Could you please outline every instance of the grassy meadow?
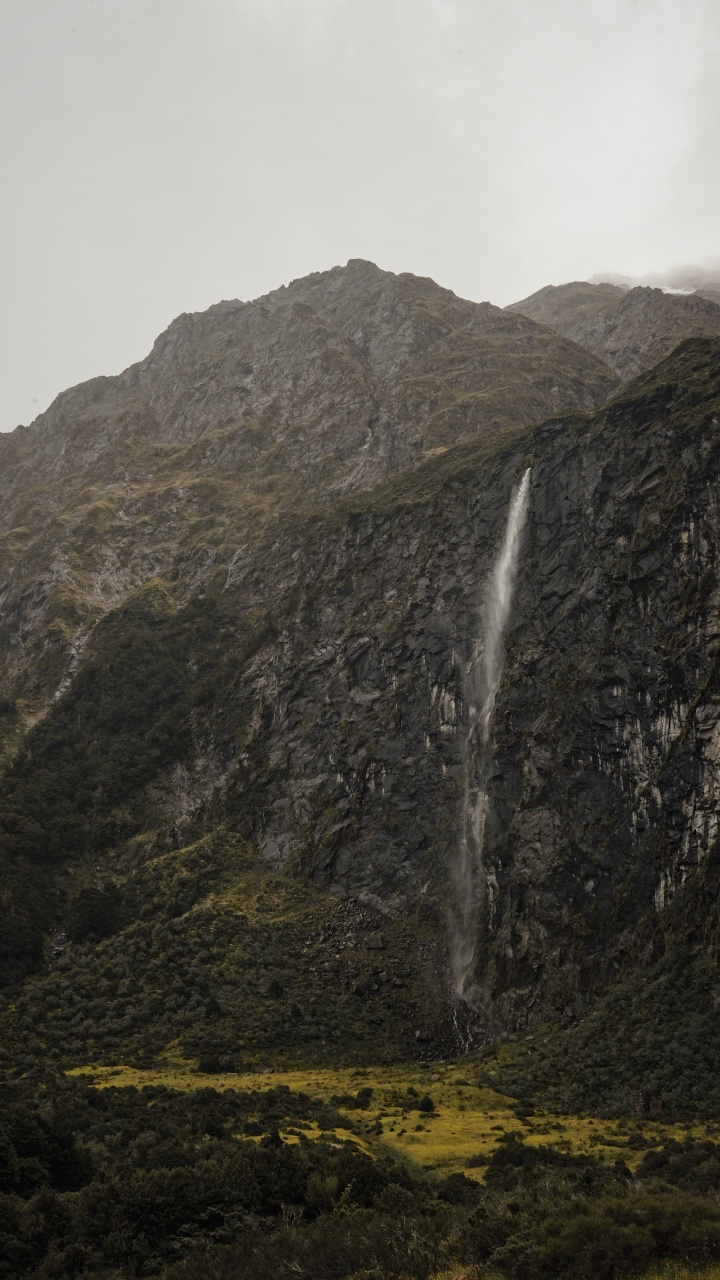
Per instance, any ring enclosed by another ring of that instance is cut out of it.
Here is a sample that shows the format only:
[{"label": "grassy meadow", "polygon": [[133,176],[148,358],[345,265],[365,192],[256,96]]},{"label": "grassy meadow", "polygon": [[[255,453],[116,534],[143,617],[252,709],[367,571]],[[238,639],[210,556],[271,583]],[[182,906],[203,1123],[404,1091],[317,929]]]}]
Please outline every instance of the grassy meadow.
[{"label": "grassy meadow", "polygon": [[[460,1173],[481,1182],[493,1152],[511,1135],[532,1147],[550,1147],[571,1155],[591,1156],[610,1164],[621,1159],[633,1173],[647,1152],[671,1142],[718,1140],[720,1123],[664,1124],[652,1119],[614,1119],[553,1113],[519,1104],[516,1100],[476,1081],[480,1063],[470,1057],[447,1063],[380,1065],[373,1067],[316,1068],[240,1073],[201,1073],[188,1062],[171,1069],[140,1070],[126,1066],[95,1066],[72,1069],[68,1075],[86,1079],[99,1089],[132,1087],[138,1089],[160,1086],[183,1093],[210,1088],[221,1092],[250,1091],[279,1088],[306,1095],[314,1102],[333,1104],[344,1123],[324,1131],[308,1118],[301,1129],[303,1139],[312,1141],[328,1134],[342,1142],[351,1142],[374,1158],[389,1156],[407,1163],[414,1171],[443,1176]],[[278,1130],[284,1143],[300,1142],[296,1118],[291,1128]],[[361,1107],[355,1099],[364,1090]],[[259,1133],[250,1139],[257,1142],[264,1134]]]}]

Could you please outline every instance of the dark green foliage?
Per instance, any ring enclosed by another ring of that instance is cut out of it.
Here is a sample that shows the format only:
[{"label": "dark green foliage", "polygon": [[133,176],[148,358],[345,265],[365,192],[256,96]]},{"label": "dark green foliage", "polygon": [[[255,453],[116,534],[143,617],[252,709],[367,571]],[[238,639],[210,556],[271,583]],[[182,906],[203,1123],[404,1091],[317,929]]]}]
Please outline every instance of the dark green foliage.
[{"label": "dark green foliage", "polygon": [[488,1161],[486,1180],[488,1185],[499,1191],[513,1190],[522,1185],[532,1185],[540,1179],[561,1182],[578,1190],[596,1191],[609,1186],[616,1190],[618,1179],[624,1181],[630,1178],[629,1172],[624,1165],[616,1164],[611,1172],[591,1156],[576,1156],[557,1151],[549,1147],[534,1147],[526,1144],[513,1133],[504,1136],[499,1145]]},{"label": "dark green foliage", "polygon": [[[38,964],[42,934],[51,919],[61,923],[63,910],[53,870],[67,861],[102,847],[116,836],[121,822],[117,807],[129,801],[164,766],[183,755],[190,743],[188,682],[182,658],[177,656],[179,624],[156,593],[147,591],[102,621],[96,629],[89,655],[68,690],[35,729],[0,785],[0,854],[11,885],[10,917],[25,913],[24,929],[12,948],[12,962],[0,974],[6,981]],[[111,902],[91,901],[87,895],[70,909],[70,932],[77,937],[104,936],[113,926]],[[36,894],[43,906],[24,912],[23,899]]]},{"label": "dark green foliage", "polygon": [[[180,1094],[163,1087],[94,1089],[83,1082],[39,1073],[22,1081],[4,1081],[0,1097],[0,1206],[2,1210],[1,1280],[55,1280],[113,1272],[121,1277],[159,1275],[176,1280],[270,1279],[287,1273],[303,1280],[347,1280],[360,1272],[385,1279],[394,1274],[425,1280],[443,1267],[488,1265],[509,1278],[610,1280],[639,1273],[666,1258],[701,1263],[720,1259],[720,1149],[710,1142],[674,1144],[646,1155],[634,1180],[625,1166],[528,1145],[509,1136],[489,1158],[485,1188],[458,1173],[435,1183],[415,1178],[402,1166],[369,1158],[350,1143],[305,1139],[305,1124],[334,1129],[339,1117],[330,1108],[284,1086],[246,1091],[203,1089]],[[291,1146],[280,1130],[300,1136]]]},{"label": "dark green foliage", "polygon": [[639,958],[631,955],[625,970],[578,1025],[552,1034],[527,1057],[502,1073],[505,1087],[524,1098],[536,1097],[562,1110],[614,1115],[633,1114],[667,1119],[710,1118],[720,1116],[720,915],[717,904],[720,885],[720,848],[716,845],[651,931],[638,931]]},{"label": "dark green foliage", "polygon": [[349,1094],[334,1095],[331,1099],[332,1104],[347,1110],[364,1110],[368,1109],[374,1092],[372,1088],[367,1086],[360,1089],[355,1095]]},{"label": "dark green foliage", "polygon": [[119,904],[117,895],[91,887],[82,890],[69,902],[66,917],[66,932],[74,942],[97,941],[112,934],[119,920]]},{"label": "dark green foliage", "polygon": [[607,1115],[638,1114],[666,1119],[711,1118],[720,1114],[720,1017],[712,1011],[712,993],[718,981],[717,967],[706,956],[680,947],[653,966],[636,970],[611,988],[579,1026],[553,1034],[547,1046],[540,1046],[533,1056],[502,1073],[505,1085],[511,1092],[538,1097],[553,1106],[569,1111],[584,1110]]},{"label": "dark green foliage", "polygon": [[44,936],[51,925],[53,916],[53,903],[41,872],[24,858],[10,859],[0,851],[0,882],[2,886],[0,893],[0,986],[23,977],[28,970],[37,969],[42,961]]},{"label": "dark green foliage", "polygon": [[[720,1211],[714,1202],[656,1181],[646,1187],[631,1178],[626,1166],[618,1162],[610,1169],[591,1157],[570,1156],[547,1147],[533,1148],[511,1137],[493,1154],[488,1164],[486,1196],[468,1218],[464,1236],[466,1255],[478,1264],[488,1262],[508,1277],[548,1280],[552,1277],[578,1277],[582,1280],[609,1280],[626,1275],[638,1275],[659,1261],[674,1258],[699,1264],[720,1259]],[[642,1165],[639,1175],[644,1180],[647,1171]]]},{"label": "dark green foliage", "polygon": [[180,623],[163,596],[148,589],[100,622],[94,634],[92,648],[66,693],[33,732],[26,747],[5,776],[1,796],[0,833],[5,851],[12,856],[23,854],[39,863],[54,863],[112,836],[105,828],[113,809],[147,784],[161,767],[182,756],[189,746],[189,692],[182,654],[178,654]]},{"label": "dark green foliage", "polygon": [[[155,836],[140,837],[97,863],[106,887],[87,886],[82,866],[83,888],[70,888],[63,911],[66,937],[54,935],[44,971],[29,977],[1,1013],[0,1063],[28,1065],[39,1056],[66,1067],[99,1062],[144,1066],[181,1056],[208,1071],[238,1071],[244,1066],[317,1062],[360,1064],[398,1059],[412,1046],[418,1008],[430,1010],[442,995],[439,978],[434,989],[420,972],[411,980],[414,937],[403,925],[386,931],[388,945],[381,958],[361,944],[377,927],[367,912],[291,878],[268,872],[246,841],[221,829],[177,850]],[[359,978],[372,978],[367,997],[348,1014],[352,988]],[[374,976],[381,970],[404,974],[402,988]],[[282,995],[268,995],[273,981],[282,988]],[[360,945],[343,947],[349,932]]]},{"label": "dark green foliage", "polygon": [[479,1194],[478,1184],[473,1180],[469,1179],[462,1173],[454,1173],[441,1181],[437,1187],[437,1195],[440,1200],[449,1204],[459,1205],[472,1203],[477,1201]]},{"label": "dark green foliage", "polygon": [[701,1193],[716,1192],[720,1189],[720,1147],[712,1142],[687,1140],[683,1142],[669,1142],[662,1149],[648,1151],[637,1172],[641,1178],[657,1178],[680,1188]]},{"label": "dark green foliage", "polygon": [[[390,1187],[407,1192],[413,1184],[402,1168],[376,1163],[352,1146],[301,1141],[289,1146],[278,1136],[278,1126],[302,1119],[333,1126],[339,1117],[287,1088],[239,1093],[206,1089],[179,1095],[164,1088],[94,1090],[85,1084],[46,1076],[33,1081],[4,1082],[0,1102],[0,1190],[2,1194],[3,1228],[0,1274],[4,1280],[37,1273],[61,1277],[117,1266],[127,1276],[154,1274],[166,1262],[197,1248],[230,1241],[262,1224],[266,1230],[289,1215],[310,1222],[341,1204],[348,1209],[371,1209]],[[259,1143],[238,1140],[237,1134],[253,1130],[265,1135]]]},{"label": "dark green foliage", "polygon": [[0,1189],[26,1199],[46,1185],[57,1191],[76,1190],[85,1183],[88,1166],[78,1150],[71,1112],[63,1108],[58,1099],[47,1094],[47,1090],[31,1091],[25,1086],[3,1079],[0,1106]]},{"label": "dark green foliage", "polygon": [[[39,967],[44,935],[52,923],[78,941],[112,934],[118,918],[117,896],[105,888],[85,889],[69,904],[65,901],[62,875],[65,865],[95,857],[109,846],[125,840],[157,819],[146,790],[161,771],[185,759],[209,731],[209,690],[221,701],[268,628],[264,622],[244,624],[211,596],[195,597],[178,612],[162,584],[150,584],[97,624],[84,661],[66,692],[31,732],[23,748],[0,780],[0,868],[4,891],[0,907],[0,986]],[[236,818],[242,827],[241,802],[235,797]]]},{"label": "dark green foliage", "polygon": [[651,1195],[639,1191],[616,1197],[605,1196],[594,1201],[580,1196],[559,1204],[549,1200],[537,1204],[533,1213],[506,1211],[504,1222],[495,1224],[495,1234],[508,1232],[499,1244],[481,1230],[478,1234],[479,1253],[506,1276],[526,1280],[547,1280],[551,1277],[566,1277],[581,1280],[612,1280],[616,1277],[639,1275],[652,1265],[673,1258],[700,1265],[720,1258],[720,1210],[705,1201],[681,1192]]},{"label": "dark green foliage", "polygon": [[199,1056],[197,1069],[199,1074],[217,1074],[237,1071],[239,1068],[239,1062],[233,1057],[225,1057],[220,1054],[214,1053],[206,1053]]},{"label": "dark green foliage", "polygon": [[397,1092],[394,1097],[394,1104],[400,1106],[406,1111],[417,1111],[430,1116],[435,1110],[435,1105],[434,1101],[430,1095],[419,1095],[418,1091],[411,1085],[404,1093]]},{"label": "dark green foliage", "polygon": [[[447,1241],[453,1230],[455,1212],[445,1207],[423,1216],[393,1211],[398,1197],[386,1195],[381,1197],[375,1210],[355,1210],[349,1215],[324,1214],[306,1226],[282,1226],[270,1235],[256,1230],[248,1233],[232,1246],[188,1259],[162,1274],[166,1280],[247,1280],[277,1280],[282,1276],[292,1276],[294,1280],[384,1280],[399,1276],[412,1280],[428,1280],[448,1257]],[[410,1195],[410,1208],[415,1205]]]}]

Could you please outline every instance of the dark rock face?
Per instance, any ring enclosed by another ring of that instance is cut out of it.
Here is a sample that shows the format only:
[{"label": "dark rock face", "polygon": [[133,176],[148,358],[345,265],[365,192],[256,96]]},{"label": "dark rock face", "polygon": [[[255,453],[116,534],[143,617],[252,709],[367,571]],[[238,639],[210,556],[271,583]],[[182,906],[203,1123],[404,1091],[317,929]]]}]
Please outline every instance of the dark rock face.
[{"label": "dark rock face", "polygon": [[[377,934],[411,920],[442,972],[447,951],[448,867],[457,846],[468,731],[467,669],[482,642],[482,595],[519,475],[531,466],[531,497],[504,666],[483,772],[489,791],[480,906],[474,926],[485,1025],[512,1028],[549,1015],[576,1013],[605,984],[716,840],[720,749],[717,673],[720,609],[717,571],[720,440],[720,340],[694,339],[598,412],[582,416],[614,382],[582,352],[560,398],[569,415],[536,424],[556,394],[553,360],[578,350],[525,318],[462,302],[429,282],[387,275],[363,263],[308,279],[250,306],[227,304],[170,326],[147,365],[67,394],[32,428],[0,444],[9,463],[1,602],[4,683],[12,706],[38,669],[36,713],[55,691],[42,757],[74,846],[52,848],[56,865],[78,855],[102,859],[111,845],[153,828],[175,850],[219,827],[253,841],[268,866],[307,877],[363,906]],[[126,712],[120,675],[106,704],[91,692],[138,652],[162,701],[164,730]],[[485,418],[479,409],[502,341],[517,395],[536,358],[547,372],[529,385],[522,415],[501,397]],[[8,862],[45,838],[10,806]],[[115,789],[106,758],[116,726],[100,723],[103,705],[113,709],[129,783]],[[83,750],[82,812],[60,785]],[[151,781],[134,779],[133,731],[154,772]],[[32,776],[33,734],[21,767]]]},{"label": "dark rock face", "polygon": [[507,1012],[539,997],[555,1011],[578,1011],[587,992],[613,974],[613,967],[631,949],[642,917],[661,911],[710,850],[717,836],[719,710],[717,660],[720,626],[717,563],[719,529],[715,478],[719,444],[717,348],[688,345],[676,365],[708,383],[693,404],[677,384],[634,395],[607,411],[601,432],[543,429],[536,437],[538,459],[533,471],[533,504],[526,570],[518,590],[516,629],[506,671],[504,725],[498,721],[493,815],[486,851],[488,890],[484,959],[490,985],[504,992],[500,1004]]},{"label": "dark rock face", "polygon": [[532,464],[531,506],[505,667],[490,747],[490,806],[484,852],[485,900],[477,924],[480,953],[478,974],[492,1018],[509,1026],[552,1013],[576,1013],[633,946],[638,927],[667,903],[717,837],[719,723],[716,667],[720,620],[717,576],[720,352],[716,343],[690,343],[666,367],[593,420],[549,423],[471,475],[450,476],[432,503],[351,517],[342,530],[322,535],[301,569],[308,597],[271,652],[259,653],[246,675],[255,703],[267,705],[261,842],[266,857],[283,866],[294,866],[393,915],[422,904],[440,930],[447,901],[446,864],[456,843],[467,720],[462,677],[478,633],[482,587],[501,533],[513,482],[526,464]]},{"label": "dark rock face", "polygon": [[649,369],[687,338],[698,336],[714,336],[720,333],[720,309],[717,295],[699,291],[693,294],[666,294],[659,288],[638,287],[628,290],[616,285],[574,282],[560,286],[548,286],[508,308],[549,326],[606,362],[624,382]]}]

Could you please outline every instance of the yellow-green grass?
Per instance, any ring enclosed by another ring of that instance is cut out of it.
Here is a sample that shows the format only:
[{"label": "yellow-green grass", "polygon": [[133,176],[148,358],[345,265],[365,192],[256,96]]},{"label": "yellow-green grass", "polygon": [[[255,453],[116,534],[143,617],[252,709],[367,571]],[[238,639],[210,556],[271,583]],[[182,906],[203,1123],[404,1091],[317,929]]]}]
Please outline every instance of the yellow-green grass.
[{"label": "yellow-green grass", "polygon": [[[573,1154],[590,1154],[611,1164],[620,1158],[634,1171],[648,1147],[659,1146],[671,1139],[702,1138],[716,1134],[716,1126],[664,1124],[654,1120],[619,1120],[555,1114],[538,1110],[523,1119],[514,1100],[488,1087],[477,1087],[471,1082],[475,1072],[470,1061],[425,1065],[413,1064],[355,1068],[318,1068],[204,1075],[180,1060],[173,1069],[143,1070],[122,1066],[77,1067],[68,1074],[89,1077],[97,1088],[162,1085],[182,1092],[210,1087],[220,1090],[255,1090],[283,1086],[327,1103],[335,1095],[356,1094],[360,1088],[372,1088],[371,1104],[364,1110],[337,1108],[347,1125],[323,1132],[324,1136],[357,1143],[374,1155],[388,1154],[443,1177],[461,1171],[480,1181],[484,1176],[484,1164],[467,1167],[472,1157],[488,1158],[506,1134],[512,1133],[534,1146],[548,1145]],[[429,1095],[434,1104],[434,1112],[415,1109],[420,1099]],[[314,1123],[303,1126],[304,1136],[313,1140],[321,1133]],[[299,1141],[299,1135],[280,1130],[286,1140]]]}]

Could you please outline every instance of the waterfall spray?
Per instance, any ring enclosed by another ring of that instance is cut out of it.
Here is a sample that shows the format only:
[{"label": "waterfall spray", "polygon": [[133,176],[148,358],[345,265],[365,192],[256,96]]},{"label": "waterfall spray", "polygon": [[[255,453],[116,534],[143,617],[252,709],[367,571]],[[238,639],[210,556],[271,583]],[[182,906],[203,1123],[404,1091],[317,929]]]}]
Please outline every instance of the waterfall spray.
[{"label": "waterfall spray", "polygon": [[509,617],[528,500],[530,472],[528,468],[512,498],[503,539],[486,585],[482,613],[484,643],[481,662],[474,655],[466,680],[466,699],[468,706],[468,731],[466,743],[463,793],[458,850],[451,871],[455,908],[451,937],[451,955],[453,988],[456,998],[477,1009],[480,999],[473,983],[476,953],[478,920],[484,899],[483,870],[483,847],[488,804],[487,790],[488,745],[496,697],[502,675],[504,655],[504,637]]}]

